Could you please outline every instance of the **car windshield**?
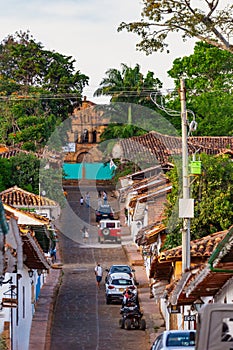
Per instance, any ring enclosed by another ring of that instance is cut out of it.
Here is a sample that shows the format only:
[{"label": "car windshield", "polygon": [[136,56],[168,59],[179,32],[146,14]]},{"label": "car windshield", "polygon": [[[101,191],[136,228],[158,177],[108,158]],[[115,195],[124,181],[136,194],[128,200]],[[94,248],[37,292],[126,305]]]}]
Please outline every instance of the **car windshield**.
[{"label": "car windshield", "polygon": [[132,285],[132,281],[127,279],[114,279],[111,284],[114,285],[127,286]]},{"label": "car windshield", "polygon": [[170,347],[179,346],[185,347],[194,346],[195,344],[195,336],[194,332],[192,337],[190,337],[190,332],[184,333],[186,332],[180,333],[176,332],[178,333],[170,333],[167,338],[166,345],[167,346],[172,346]]},{"label": "car windshield", "polygon": [[111,213],[111,207],[107,206],[106,207],[102,206],[100,207],[99,207],[98,211],[102,213]]},{"label": "car windshield", "polygon": [[111,275],[113,273],[114,273],[118,272],[131,274],[131,270],[130,267],[126,266],[113,266],[110,270]]}]

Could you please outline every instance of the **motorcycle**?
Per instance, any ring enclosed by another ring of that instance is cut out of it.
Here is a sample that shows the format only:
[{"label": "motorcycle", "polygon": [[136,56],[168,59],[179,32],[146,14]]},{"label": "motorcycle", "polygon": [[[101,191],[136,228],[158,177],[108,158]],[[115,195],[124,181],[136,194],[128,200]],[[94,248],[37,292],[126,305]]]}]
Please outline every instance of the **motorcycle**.
[{"label": "motorcycle", "polygon": [[146,323],[145,319],[142,318],[143,314],[140,310],[138,305],[134,303],[129,303],[126,305],[122,306],[120,312],[122,316],[123,317],[119,320],[119,324],[120,328],[129,330],[132,328],[136,329],[145,330],[146,328]]}]

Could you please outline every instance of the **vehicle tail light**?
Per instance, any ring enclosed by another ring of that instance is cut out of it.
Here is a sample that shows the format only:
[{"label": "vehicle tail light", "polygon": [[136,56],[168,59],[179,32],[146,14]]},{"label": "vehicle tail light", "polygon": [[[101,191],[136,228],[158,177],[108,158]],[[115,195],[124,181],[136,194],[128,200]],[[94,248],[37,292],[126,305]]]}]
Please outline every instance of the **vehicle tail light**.
[{"label": "vehicle tail light", "polygon": [[110,286],[109,284],[108,289],[114,289],[115,287],[111,285]]}]

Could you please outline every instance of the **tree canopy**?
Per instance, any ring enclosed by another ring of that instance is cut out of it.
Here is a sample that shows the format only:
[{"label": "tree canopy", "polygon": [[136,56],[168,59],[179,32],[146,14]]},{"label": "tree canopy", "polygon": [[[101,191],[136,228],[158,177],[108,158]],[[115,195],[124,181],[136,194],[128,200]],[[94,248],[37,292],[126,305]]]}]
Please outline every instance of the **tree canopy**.
[{"label": "tree canopy", "polygon": [[0,121],[2,126],[0,134],[0,142],[11,145],[16,144],[20,144],[22,148],[33,150],[45,144],[55,127],[68,117],[69,113],[73,111],[74,105],[80,103],[83,89],[88,83],[88,77],[79,71],[75,71],[75,61],[72,57],[63,55],[54,51],[45,50],[42,44],[38,42],[31,36],[29,32],[17,32],[13,35],[10,35],[0,43]]},{"label": "tree canopy", "polygon": [[139,104],[150,107],[154,106],[150,99],[150,92],[156,91],[162,87],[162,83],[159,79],[154,77],[154,72],[148,71],[145,76],[142,74],[140,65],[136,64],[134,68],[130,67],[126,64],[121,63],[121,70],[116,69],[112,68],[106,71],[105,76],[100,83],[100,87],[94,92],[94,96],[99,96],[104,95],[111,96],[111,102],[123,102]]},{"label": "tree canopy", "polygon": [[[233,109],[232,81],[233,67],[233,55],[228,52],[217,48],[203,42],[198,42],[195,46],[193,55],[175,59],[172,67],[168,72],[169,76],[173,78],[178,90],[180,83],[180,77],[186,77],[186,91],[187,108],[195,112],[198,125],[195,135],[212,136],[231,136],[233,131],[233,121],[232,117]],[[180,98],[178,97],[168,100],[168,105],[174,109],[180,109]],[[169,120],[179,129],[180,121],[179,117],[174,117]]]},{"label": "tree canopy", "polygon": [[[232,183],[233,163],[231,159],[228,155],[222,155],[217,157],[201,154],[200,158],[202,162],[202,174],[195,178],[191,186],[191,196],[194,200],[195,204],[194,209],[194,217],[191,221],[191,238],[192,240],[203,237],[209,234],[227,229],[231,226],[233,219],[233,192]],[[165,223],[167,226],[169,231],[167,235],[165,248],[170,248],[181,244],[181,236],[180,231],[182,224],[182,220],[178,218],[178,199],[181,195],[180,190],[179,181],[182,177],[179,169],[175,168],[168,173],[168,176],[173,185],[172,193],[167,196],[168,201],[166,211],[167,218]]]},{"label": "tree canopy", "polygon": [[15,185],[26,190],[30,192],[39,193],[39,173],[40,161],[37,157],[32,154],[21,153],[17,155],[8,159],[0,158],[0,170],[1,168],[0,177],[0,192],[8,188],[15,186]]},{"label": "tree canopy", "polygon": [[194,38],[233,53],[233,46],[228,40],[232,37],[233,29],[233,24],[232,20],[233,14],[233,4],[228,4],[222,8],[222,1],[218,0],[202,0],[198,2],[199,7],[197,7],[197,1],[185,0],[143,0],[143,9],[141,15],[141,21],[127,23],[123,22],[119,26],[118,31],[125,29],[130,32],[135,33],[141,37],[141,41],[137,44],[137,48],[149,54],[155,51],[162,51],[168,47],[168,37],[171,32],[180,32],[184,41],[190,38]]}]

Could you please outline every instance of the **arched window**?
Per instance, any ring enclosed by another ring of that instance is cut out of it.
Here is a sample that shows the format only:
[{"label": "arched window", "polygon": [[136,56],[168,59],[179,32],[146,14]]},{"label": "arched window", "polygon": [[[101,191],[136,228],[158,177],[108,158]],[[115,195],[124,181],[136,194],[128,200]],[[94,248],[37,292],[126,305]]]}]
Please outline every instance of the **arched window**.
[{"label": "arched window", "polygon": [[84,129],[83,134],[83,143],[88,143],[88,130],[86,129]]},{"label": "arched window", "polygon": [[92,134],[92,143],[96,143],[97,137],[97,132],[95,129]]}]

